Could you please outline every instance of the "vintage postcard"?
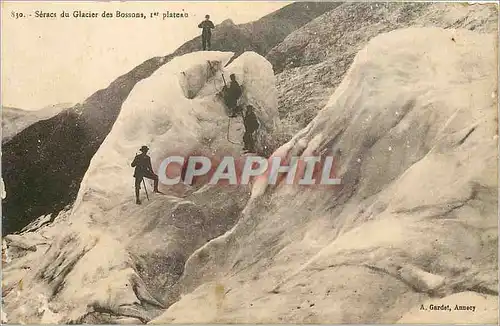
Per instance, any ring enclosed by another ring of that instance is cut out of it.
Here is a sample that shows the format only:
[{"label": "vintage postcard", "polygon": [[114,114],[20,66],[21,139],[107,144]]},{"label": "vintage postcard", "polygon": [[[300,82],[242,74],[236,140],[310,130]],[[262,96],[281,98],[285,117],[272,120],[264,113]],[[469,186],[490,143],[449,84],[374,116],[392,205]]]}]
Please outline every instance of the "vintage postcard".
[{"label": "vintage postcard", "polygon": [[498,3],[433,2],[151,1],[5,1],[1,2],[2,208],[2,324],[432,324],[498,324]]}]

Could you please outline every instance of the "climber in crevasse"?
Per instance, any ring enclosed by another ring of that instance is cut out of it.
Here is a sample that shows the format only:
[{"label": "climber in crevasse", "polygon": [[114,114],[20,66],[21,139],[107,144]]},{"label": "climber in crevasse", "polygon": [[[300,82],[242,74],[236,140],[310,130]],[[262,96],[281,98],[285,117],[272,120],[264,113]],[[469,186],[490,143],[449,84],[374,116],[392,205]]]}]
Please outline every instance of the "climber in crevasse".
[{"label": "climber in crevasse", "polygon": [[159,180],[157,175],[153,171],[151,162],[151,158],[147,154],[149,148],[146,146],[142,146],[140,149],[141,153],[136,155],[130,166],[135,167],[134,175],[135,181],[135,186],[136,204],[141,204],[139,197],[139,193],[140,187],[144,177],[150,179],[154,180],[154,193],[161,193],[158,189],[158,184]]},{"label": "climber in crevasse", "polygon": [[206,14],[205,19],[205,20],[201,22],[197,27],[202,28],[202,46],[203,50],[210,50],[211,46],[211,30],[215,28],[215,27],[212,21],[210,21],[210,16]]},{"label": "climber in crevasse", "polygon": [[226,84],[222,90],[224,98],[228,111],[230,117],[235,117],[238,113],[237,103],[242,94],[242,90],[241,87],[236,80],[235,74],[230,75],[231,82],[228,88]]},{"label": "climber in crevasse", "polygon": [[248,105],[244,113],[243,120],[245,131],[243,138],[244,146],[243,151],[251,153],[255,153],[255,144],[253,136],[254,132],[259,128],[259,123],[258,119],[253,110],[252,106]]}]

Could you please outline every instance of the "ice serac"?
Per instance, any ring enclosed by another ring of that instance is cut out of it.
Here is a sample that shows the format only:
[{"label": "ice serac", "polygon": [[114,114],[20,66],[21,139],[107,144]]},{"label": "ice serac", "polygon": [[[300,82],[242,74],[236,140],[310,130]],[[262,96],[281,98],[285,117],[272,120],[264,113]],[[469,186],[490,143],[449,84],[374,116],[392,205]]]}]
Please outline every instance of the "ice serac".
[{"label": "ice serac", "polygon": [[[358,53],[340,85],[313,121],[278,150],[280,154],[321,152],[327,150],[336,154],[342,186],[334,191],[315,189],[295,189],[285,185],[264,192],[265,185],[254,185],[253,196],[236,225],[222,236],[209,242],[192,254],[177,285],[182,298],[151,323],[392,323],[418,320],[419,306],[441,298],[451,305],[464,305],[467,298],[483,307],[478,315],[460,313],[461,322],[497,323],[498,299],[497,154],[497,36],[458,29],[411,28],[398,30],[375,37]],[[484,301],[468,293],[472,291],[486,297]]]},{"label": "ice serac", "polygon": [[241,147],[227,141],[227,117],[224,104],[217,94],[223,86],[222,73],[227,77],[233,71],[244,88],[242,104],[257,107],[257,115],[265,126],[272,126],[277,113],[273,71],[270,65],[262,56],[247,52],[223,69],[234,53],[210,51],[194,53],[175,58],[160,68],[152,75],[136,85],[125,102],[112,129],[91,161],[72,209],[58,215],[53,223],[47,225],[44,217],[31,225],[22,234],[5,238],[10,261],[4,264],[4,307],[8,320],[23,323],[111,323],[126,322],[145,323],[157,316],[178,299],[179,291],[174,286],[183,272],[185,261],[196,249],[230,229],[239,218],[249,196],[247,187],[213,187],[196,185],[189,192],[182,188],[168,187],[159,188],[167,195],[153,195],[151,184],[147,184],[150,200],[146,199],[143,188],[141,192],[143,205],[135,205],[132,161],[137,150],[146,143],[151,149],[153,168],[157,171],[161,161],[169,155],[182,155],[194,152],[230,154],[239,154]]},{"label": "ice serac", "polygon": [[[208,75],[204,72],[208,70],[209,61],[223,66],[232,57],[232,53],[208,52],[203,55],[195,53],[175,58],[157,71],[152,76],[135,87],[124,104],[113,128],[92,160],[80,187],[80,191],[74,206],[76,211],[82,201],[98,203],[101,193],[106,194],[102,201],[102,206],[118,204],[124,200],[123,195],[133,188],[130,163],[140,147],[146,144],[151,148],[152,165],[157,169],[163,159],[172,154],[188,153],[198,147],[199,142],[203,136],[201,123],[196,117],[204,111],[209,121],[215,125],[218,118],[223,117],[222,102],[210,109],[206,109],[203,98],[189,99],[186,94],[196,94],[206,84]],[[186,71],[191,77],[185,77]],[[207,101],[215,103],[213,98]],[[119,202],[114,203],[110,198]]]},{"label": "ice serac", "polygon": [[[134,155],[142,145],[147,144],[151,149],[152,164],[157,170],[163,160],[170,155],[186,155],[196,151],[202,151],[208,153],[212,150],[225,151],[229,154],[239,154],[240,147],[227,142],[227,127],[228,119],[224,102],[216,95],[223,87],[222,73],[227,78],[233,72],[243,88],[243,94],[240,102],[242,106],[250,105],[255,108],[256,114],[266,131],[271,132],[277,120],[277,103],[272,66],[261,56],[254,53],[244,53],[230,65],[222,70],[221,69],[232,57],[232,53],[210,51],[212,52],[195,53],[175,58],[149,78],[136,86],[123,106],[120,114],[112,130],[94,157],[82,182],[74,210],[77,210],[82,201],[96,204],[102,201],[102,207],[110,207],[124,201],[126,194],[132,194],[131,172],[130,163]],[[203,143],[207,139],[216,146],[207,146]],[[192,99],[185,94],[197,94]]]}]

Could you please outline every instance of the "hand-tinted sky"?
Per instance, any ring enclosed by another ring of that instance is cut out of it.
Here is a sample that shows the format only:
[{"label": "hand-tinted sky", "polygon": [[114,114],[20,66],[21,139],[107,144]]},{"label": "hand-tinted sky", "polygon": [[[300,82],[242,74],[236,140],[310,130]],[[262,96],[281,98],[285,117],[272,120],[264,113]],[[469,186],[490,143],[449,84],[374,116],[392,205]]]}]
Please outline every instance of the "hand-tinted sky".
[{"label": "hand-tinted sky", "polygon": [[[198,24],[208,12],[216,25],[226,19],[232,19],[236,24],[253,21],[286,5],[291,2],[117,2],[75,2],[71,3],[45,2],[2,2],[2,105],[30,109],[38,109],[48,105],[65,102],[80,102],[99,89],[106,87],[117,77],[125,73],[148,58],[169,54],[183,43],[199,34]],[[160,12],[160,19],[73,18],[73,12],[79,10],[86,12],[92,11],[100,14],[105,11],[114,13],[118,10],[122,12],[143,12],[148,15],[153,12]],[[161,14],[168,11],[189,13],[189,18],[173,18],[162,20]],[[57,13],[58,18],[35,18],[35,10]],[[30,14],[34,17],[16,19],[12,17],[13,12]],[[63,19],[58,16],[64,10],[70,14],[70,18]]]}]

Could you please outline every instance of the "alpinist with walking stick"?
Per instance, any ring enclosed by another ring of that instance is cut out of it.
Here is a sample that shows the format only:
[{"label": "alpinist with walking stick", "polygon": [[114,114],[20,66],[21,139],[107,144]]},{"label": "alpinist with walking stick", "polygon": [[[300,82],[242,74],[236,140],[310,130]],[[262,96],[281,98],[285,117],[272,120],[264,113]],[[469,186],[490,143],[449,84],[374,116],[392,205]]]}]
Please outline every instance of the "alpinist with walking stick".
[{"label": "alpinist with walking stick", "polygon": [[[130,166],[135,167],[134,177],[135,179],[135,186],[136,204],[141,204],[139,196],[139,191],[141,186],[141,182],[144,182],[145,187],[144,177],[153,180],[154,180],[154,193],[161,193],[158,189],[158,184],[159,180],[158,176],[154,173],[152,168],[151,159],[147,154],[149,148],[146,146],[142,146],[140,149],[141,153],[136,155]],[[147,194],[147,189],[145,193]]]}]

